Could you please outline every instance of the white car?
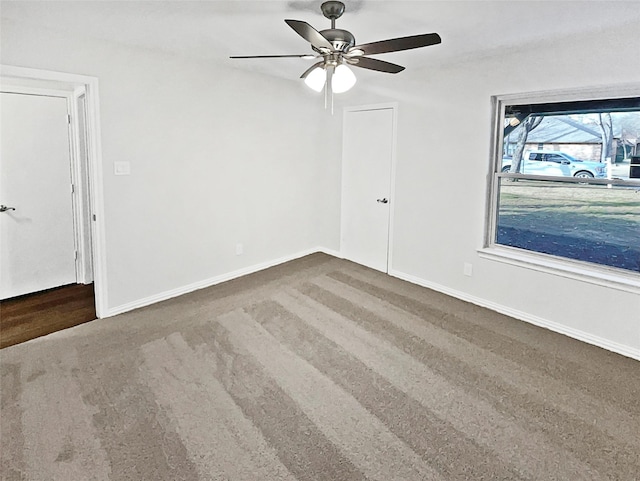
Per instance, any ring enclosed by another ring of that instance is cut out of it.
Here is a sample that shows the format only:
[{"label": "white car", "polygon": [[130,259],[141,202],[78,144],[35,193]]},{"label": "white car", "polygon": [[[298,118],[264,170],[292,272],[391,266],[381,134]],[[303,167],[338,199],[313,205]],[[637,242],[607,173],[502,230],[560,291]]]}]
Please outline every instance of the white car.
[{"label": "white car", "polygon": [[[566,153],[559,151],[531,150],[532,151],[524,151],[519,173],[536,175],[557,176],[571,176],[581,178],[607,178],[607,167],[606,163],[579,160]],[[512,158],[503,158],[502,168],[502,172],[508,172],[511,168]]]}]

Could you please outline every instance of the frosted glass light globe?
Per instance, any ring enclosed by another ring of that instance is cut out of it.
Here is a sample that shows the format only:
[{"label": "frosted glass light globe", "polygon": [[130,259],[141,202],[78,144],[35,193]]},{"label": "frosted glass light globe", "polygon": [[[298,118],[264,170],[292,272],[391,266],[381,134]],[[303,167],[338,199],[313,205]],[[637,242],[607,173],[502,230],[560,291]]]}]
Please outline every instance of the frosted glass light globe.
[{"label": "frosted glass light globe", "polygon": [[317,67],[308,74],[304,80],[306,85],[317,92],[321,92],[323,90],[326,80],[326,74],[325,70],[321,67]]},{"label": "frosted glass light globe", "polygon": [[342,93],[347,91],[353,87],[356,82],[356,78],[353,72],[346,65],[341,64],[336,67],[333,77],[332,75],[332,91],[335,93]]}]

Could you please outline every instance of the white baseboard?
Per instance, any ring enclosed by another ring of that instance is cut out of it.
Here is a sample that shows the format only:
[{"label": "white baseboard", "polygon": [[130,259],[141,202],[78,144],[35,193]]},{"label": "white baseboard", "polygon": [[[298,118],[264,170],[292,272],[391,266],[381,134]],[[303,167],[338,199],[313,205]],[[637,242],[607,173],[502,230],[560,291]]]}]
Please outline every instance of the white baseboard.
[{"label": "white baseboard", "polygon": [[316,248],[315,252],[321,252],[326,254],[340,259],[344,259],[344,257],[341,252],[335,250],[322,247],[317,247],[319,248]]},{"label": "white baseboard", "polygon": [[335,253],[331,250],[318,247],[287,256],[277,259],[250,266],[217,276],[184,286],[157,294],[108,309],[102,317],[110,317],[166,300],[227,281],[253,273],[296,259],[318,252],[322,252],[336,257],[340,257],[339,253]]},{"label": "white baseboard", "polygon": [[[477,297],[395,270],[390,270],[389,275],[451,296],[514,318],[535,325],[637,360],[640,360],[640,350],[624,345],[551,321]],[[340,252],[322,247],[316,247],[292,255],[250,266],[151,296],[108,309],[106,314],[101,317],[110,317],[172,298],[256,272],[315,253],[320,252],[339,258],[345,258]]]},{"label": "white baseboard", "polygon": [[451,296],[514,318],[567,336],[625,356],[633,359],[640,360],[640,350],[621,344],[551,321],[480,298],[434,283],[425,280],[396,270],[390,270],[389,275]]}]

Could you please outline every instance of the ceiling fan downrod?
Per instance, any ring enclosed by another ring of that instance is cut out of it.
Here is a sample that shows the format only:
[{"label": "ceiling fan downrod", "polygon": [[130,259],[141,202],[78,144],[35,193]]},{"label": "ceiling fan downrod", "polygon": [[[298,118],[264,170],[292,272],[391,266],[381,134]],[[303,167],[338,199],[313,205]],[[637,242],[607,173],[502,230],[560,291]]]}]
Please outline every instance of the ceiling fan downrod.
[{"label": "ceiling fan downrod", "polygon": [[[333,52],[345,52],[355,45],[355,38],[351,32],[342,29],[338,29],[335,27],[336,19],[340,18],[345,11],[345,5],[341,1],[325,1],[321,6],[321,10],[324,16],[331,20],[331,28],[319,31],[319,33],[329,41],[333,47]],[[319,50],[315,50],[320,53],[324,53]]]}]

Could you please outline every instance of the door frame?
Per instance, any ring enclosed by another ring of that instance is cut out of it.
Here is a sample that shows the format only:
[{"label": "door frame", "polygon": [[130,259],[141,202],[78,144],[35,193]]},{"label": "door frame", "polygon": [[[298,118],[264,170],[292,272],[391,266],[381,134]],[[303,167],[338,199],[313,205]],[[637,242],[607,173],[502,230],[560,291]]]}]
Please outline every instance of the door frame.
[{"label": "door frame", "polygon": [[[75,218],[78,257],[77,270],[78,281],[86,284],[93,281],[93,274],[91,218],[91,194],[88,157],[88,140],[86,115],[86,93],[84,87],[78,87],[71,93],[70,104],[71,115],[70,130],[72,138],[73,156],[73,173],[76,187],[75,206],[74,214]],[[80,139],[82,130],[84,131],[85,143],[85,153],[82,152]],[[82,107],[84,111],[83,114],[84,122],[80,122],[80,111]],[[83,108],[79,99],[84,96]]]},{"label": "door frame", "polygon": [[[63,91],[70,100],[70,146],[73,175],[77,176],[77,163],[83,160],[78,154],[78,134],[77,107],[77,93],[83,90],[85,95],[85,107],[87,155],[85,167],[88,175],[88,192],[89,206],[82,205],[82,209],[88,209],[90,214],[93,278],[94,282],[96,314],[99,319],[107,312],[107,278],[106,263],[103,182],[103,169],[100,128],[98,79],[94,77],[66,73],[4,65],[0,65],[0,78],[2,90],[10,89],[28,93],[57,92],[58,97]],[[77,199],[82,202],[80,194]],[[73,219],[77,219],[75,211]]]},{"label": "door frame", "polygon": [[350,106],[343,109],[342,139],[341,166],[341,219],[340,226],[341,232],[340,253],[343,258],[345,254],[342,239],[342,233],[346,231],[344,207],[345,192],[347,188],[345,184],[345,167],[344,151],[346,116],[351,112],[379,110],[392,110],[392,129],[391,166],[389,191],[390,199],[387,245],[387,254],[386,273],[389,273],[392,269],[393,235],[394,229],[395,195],[396,175],[397,153],[397,130],[398,108],[399,104],[396,102],[387,102],[389,103],[369,104],[358,106]]}]

